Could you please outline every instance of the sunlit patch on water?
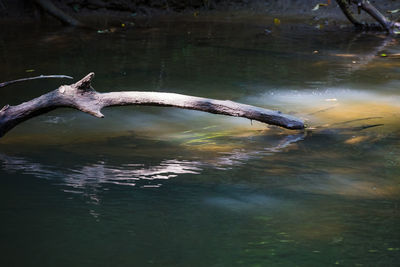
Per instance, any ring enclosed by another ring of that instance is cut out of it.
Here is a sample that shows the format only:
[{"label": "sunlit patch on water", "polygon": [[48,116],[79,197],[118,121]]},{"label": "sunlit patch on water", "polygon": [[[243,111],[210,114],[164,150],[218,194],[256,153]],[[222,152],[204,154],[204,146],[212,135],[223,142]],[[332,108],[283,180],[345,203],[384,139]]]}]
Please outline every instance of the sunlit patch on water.
[{"label": "sunlit patch on water", "polygon": [[289,90],[270,91],[256,98],[250,97],[250,101],[255,102],[259,105],[267,105],[272,102],[275,107],[298,116],[305,120],[309,127],[312,129],[317,127],[326,129],[333,128],[350,128],[356,126],[384,126],[376,130],[379,131],[389,132],[399,129],[400,109],[400,96],[386,93],[380,93],[376,91],[367,91],[348,89],[341,89],[329,88],[322,90]]}]

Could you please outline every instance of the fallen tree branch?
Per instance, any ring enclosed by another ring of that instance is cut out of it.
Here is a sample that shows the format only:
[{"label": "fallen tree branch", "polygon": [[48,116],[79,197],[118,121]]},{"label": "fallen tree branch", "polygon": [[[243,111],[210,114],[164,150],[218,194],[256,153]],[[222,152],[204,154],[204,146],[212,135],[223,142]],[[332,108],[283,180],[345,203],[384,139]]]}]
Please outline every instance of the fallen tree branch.
[{"label": "fallen tree branch", "polygon": [[384,29],[391,34],[394,34],[397,29],[398,32],[400,24],[392,21],[386,17],[377,9],[367,0],[357,0],[357,5],[361,8],[366,12],[378,22],[379,22]]},{"label": "fallen tree branch", "polygon": [[0,84],[0,88],[15,83],[25,81],[33,80],[37,79],[52,78],[64,78],[73,79],[73,77],[64,75],[40,75],[40,76],[24,78],[14,80],[1,83]]},{"label": "fallen tree branch", "polygon": [[336,0],[337,3],[348,20],[357,28],[363,28],[364,26],[364,24],[358,21],[355,17],[353,13],[350,9],[349,1],[347,0]]},{"label": "fallen tree branch", "polygon": [[400,23],[391,20],[385,16],[373,5],[367,0],[336,0],[337,3],[346,17],[355,27],[359,29],[365,30],[371,29],[376,30],[376,26],[363,23],[356,19],[353,13],[350,8],[351,3],[352,4],[356,5],[359,11],[363,10],[367,13],[376,21],[381,25],[382,29],[386,30],[389,34],[398,34],[400,27]]},{"label": "fallen tree branch", "polygon": [[139,105],[155,106],[174,107],[185,109],[197,110],[212,113],[245,118],[283,127],[289,129],[304,129],[304,124],[300,119],[279,112],[225,100],[225,101],[171,93],[130,91],[124,92],[119,92],[99,93],[92,88],[91,83],[95,73],[90,73],[79,81],[70,85],[64,85],[55,90],[29,101],[16,106],[11,106],[7,105],[0,110],[0,137],[4,136],[6,133],[19,124],[29,119],[40,115],[61,107],[70,107],[92,115],[99,118],[105,117],[101,112],[101,108],[112,106]]}]

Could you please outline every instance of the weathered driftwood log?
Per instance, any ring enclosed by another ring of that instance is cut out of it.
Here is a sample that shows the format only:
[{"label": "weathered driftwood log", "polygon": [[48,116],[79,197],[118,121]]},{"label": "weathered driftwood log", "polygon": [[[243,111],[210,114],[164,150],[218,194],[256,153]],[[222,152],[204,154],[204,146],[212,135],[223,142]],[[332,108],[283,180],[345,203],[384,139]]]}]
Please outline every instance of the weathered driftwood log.
[{"label": "weathered driftwood log", "polygon": [[290,129],[304,129],[304,123],[299,119],[292,116],[283,114],[279,112],[225,100],[226,101],[184,95],[172,93],[131,91],[123,92],[119,92],[99,93],[92,88],[91,83],[95,73],[90,73],[82,79],[74,84],[61,86],[57,89],[34,99],[16,106],[11,106],[7,105],[0,110],[0,137],[4,135],[18,124],[31,118],[48,112],[61,107],[67,107],[74,108],[102,119],[104,116],[101,112],[102,108],[110,106],[141,105],[173,107],[196,110],[212,113],[238,117],[242,117],[257,121]]}]

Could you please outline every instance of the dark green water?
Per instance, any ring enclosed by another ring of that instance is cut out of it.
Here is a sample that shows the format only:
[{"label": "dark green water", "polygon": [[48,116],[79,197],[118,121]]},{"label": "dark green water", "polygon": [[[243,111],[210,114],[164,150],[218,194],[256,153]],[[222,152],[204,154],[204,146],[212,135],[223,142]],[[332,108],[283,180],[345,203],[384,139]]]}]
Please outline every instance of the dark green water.
[{"label": "dark green water", "polygon": [[[39,25],[2,25],[0,33],[0,81],[43,74],[65,74],[79,78],[94,70],[96,74],[94,87],[99,91],[141,90],[174,92],[236,101],[284,111],[305,119],[310,128],[307,132],[282,130],[246,120],[177,109],[141,107],[112,108],[104,111],[106,118],[101,120],[72,110],[62,109],[31,120],[17,127],[0,140],[0,266],[255,266],[399,266],[400,258],[400,65],[398,40],[379,35],[353,33],[349,27],[339,34],[339,28],[318,30],[312,24],[284,21],[279,27],[273,26],[272,18],[223,16],[214,17],[183,18],[154,22],[148,27],[127,26],[107,35],[88,31],[44,27]],[[0,105],[21,103],[71,81],[38,80],[0,88]],[[266,27],[273,31],[270,35],[263,34]]]}]

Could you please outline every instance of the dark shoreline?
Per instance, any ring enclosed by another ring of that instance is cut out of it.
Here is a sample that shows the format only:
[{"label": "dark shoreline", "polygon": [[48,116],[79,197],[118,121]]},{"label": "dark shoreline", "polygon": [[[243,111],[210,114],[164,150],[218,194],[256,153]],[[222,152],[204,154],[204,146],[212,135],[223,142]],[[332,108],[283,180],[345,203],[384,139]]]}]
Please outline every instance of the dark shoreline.
[{"label": "dark shoreline", "polygon": [[[135,7],[125,11],[102,8],[92,9],[82,6],[72,4],[73,1],[52,0],[54,4],[68,14],[82,21],[93,23],[99,25],[107,25],[111,24],[115,21],[127,21],[155,19],[164,17],[197,16],[211,16],[229,12],[233,14],[250,13],[258,15],[286,17],[295,17],[305,19],[330,19],[342,22],[346,20],[335,1],[331,1],[331,5],[322,7],[316,11],[311,11],[315,5],[324,1],[313,0],[309,1],[287,0],[274,0],[270,1],[252,0],[241,0],[227,1],[229,0],[210,1],[210,5],[205,5],[208,1],[198,0],[174,1],[159,1],[155,0],[141,1],[121,1],[128,3],[134,3]],[[47,15],[40,12],[31,1],[23,0],[0,0],[0,22],[15,21],[28,22],[43,21],[55,24],[60,23]],[[391,0],[384,0],[380,1],[371,1],[375,6],[383,12],[394,9],[399,8],[400,5]],[[168,6],[160,4],[166,2]],[[83,1],[74,1],[78,3]]]}]

